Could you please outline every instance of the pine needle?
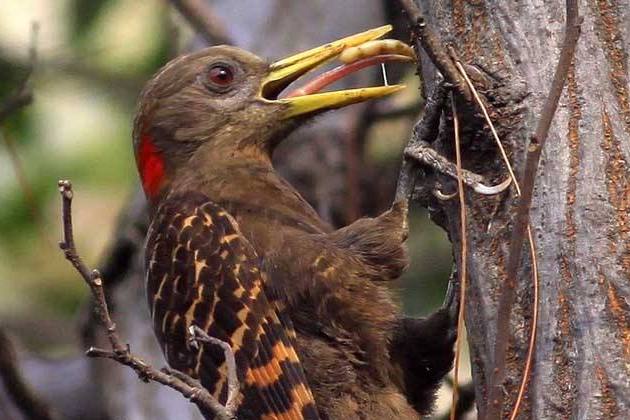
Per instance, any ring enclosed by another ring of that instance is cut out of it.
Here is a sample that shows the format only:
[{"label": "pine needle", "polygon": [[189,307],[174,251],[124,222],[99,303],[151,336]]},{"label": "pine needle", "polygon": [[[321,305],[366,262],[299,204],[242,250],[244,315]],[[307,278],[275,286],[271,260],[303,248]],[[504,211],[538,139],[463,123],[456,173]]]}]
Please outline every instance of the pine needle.
[{"label": "pine needle", "polygon": [[520,406],[522,401],[528,384],[535,345],[536,340],[538,311],[539,293],[539,287],[538,268],[535,245],[530,225],[528,223],[527,230],[528,238],[532,262],[533,288],[534,295],[533,300],[533,308],[532,324],[528,349],[525,366],[521,383],[519,389],[518,395],[510,416],[510,420],[515,420],[518,414]]},{"label": "pine needle", "polygon": [[[536,250],[529,222],[527,228],[532,264],[532,268],[534,300],[530,337],[523,375],[515,405],[511,411],[510,420],[515,420],[520,408],[529,381],[536,339],[538,315],[539,283]],[[478,93],[460,62],[454,62],[464,78],[476,101],[479,105],[496,142],[515,187],[517,196],[521,195],[520,187],[501,141],[485,107]],[[459,333],[463,324],[463,308],[465,287],[466,261],[462,260],[462,293],[460,297],[460,310],[458,318],[458,337],[456,344],[453,399],[451,413],[451,420],[454,420],[457,396],[459,357]],[[459,123],[457,119],[455,105],[453,101],[453,109],[455,132],[457,166],[458,172],[458,183],[461,183],[461,162],[459,146]],[[466,254],[465,244],[466,236],[464,232],[465,222],[465,209],[460,216],[462,227],[462,259]],[[460,206],[463,210],[463,196],[460,191]]]},{"label": "pine needle", "polygon": [[463,66],[459,61],[455,61],[456,66],[464,78],[475,99],[482,111],[499,149],[510,176],[511,177],[517,192],[517,196],[521,196],[521,190],[506,152],[485,107],[478,93],[467,74]]},{"label": "pine needle", "polygon": [[450,419],[455,420],[457,406],[459,382],[459,369],[461,354],[461,338],[464,325],[464,315],[466,288],[467,270],[467,246],[466,223],[466,212],[464,190],[462,175],[462,165],[459,132],[459,121],[453,95],[451,95],[451,99],[453,118],[455,142],[456,159],[458,190],[458,194],[460,206],[461,255],[459,310],[457,324],[457,336],[455,344],[455,357],[453,379],[453,392]]}]

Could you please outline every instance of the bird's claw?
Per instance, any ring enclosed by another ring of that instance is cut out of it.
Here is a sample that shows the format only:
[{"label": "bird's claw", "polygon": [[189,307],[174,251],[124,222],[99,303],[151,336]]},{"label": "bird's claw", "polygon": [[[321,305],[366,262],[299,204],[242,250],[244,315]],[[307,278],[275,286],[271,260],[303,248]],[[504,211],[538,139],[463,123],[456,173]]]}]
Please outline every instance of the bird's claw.
[{"label": "bird's claw", "polygon": [[[488,186],[480,182],[473,184],[472,187],[474,191],[480,194],[489,196],[498,194],[506,190],[512,183],[512,179],[509,177],[499,184],[490,186]],[[457,192],[449,193],[444,193],[438,188],[433,189],[433,194],[438,200],[443,201],[447,201],[452,199],[457,196]]]},{"label": "bird's claw", "polygon": [[433,194],[438,200],[443,201],[447,201],[453,198],[457,195],[457,192],[450,193],[448,194],[444,193],[438,188],[434,188],[433,190]]},{"label": "bird's claw", "polygon": [[487,186],[481,183],[477,183],[473,188],[475,192],[484,195],[495,195],[500,193],[506,190],[510,186],[512,182],[512,178],[508,176],[508,178],[499,184],[491,186]]},{"label": "bird's claw", "polygon": [[[427,143],[420,141],[407,147],[404,155],[428,166],[437,171],[456,179],[458,178],[458,171],[455,165],[435,150]],[[476,192],[483,195],[493,195],[498,194],[506,190],[512,184],[512,179],[509,178],[499,184],[489,186],[484,183],[484,177],[468,170],[462,168],[461,172],[462,182],[466,185],[470,187]],[[457,194],[445,194],[436,189],[433,193],[441,201],[452,199]]]}]

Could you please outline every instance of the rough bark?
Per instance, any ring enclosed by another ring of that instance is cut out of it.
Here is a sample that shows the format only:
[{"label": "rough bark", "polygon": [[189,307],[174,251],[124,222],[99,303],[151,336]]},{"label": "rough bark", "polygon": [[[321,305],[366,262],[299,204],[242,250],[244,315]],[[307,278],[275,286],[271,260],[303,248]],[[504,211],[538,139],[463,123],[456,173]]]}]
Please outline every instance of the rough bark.
[{"label": "rough bark", "polygon": [[[630,318],[628,303],[630,296],[630,87],[629,83],[630,21],[630,1],[580,1],[580,13],[584,20],[576,54],[540,163],[530,216],[537,248],[540,282],[539,327],[531,378],[519,418],[566,418],[597,419],[626,418],[630,410]],[[540,117],[539,113],[548,92],[562,42],[565,17],[565,2],[484,0],[474,1],[453,0],[449,2],[430,0],[423,4],[429,24],[453,45],[463,62],[477,66],[485,75],[485,86],[477,82],[518,174],[522,173],[528,142]],[[505,281],[509,242],[517,200],[512,192],[494,197],[480,196],[467,189],[469,259],[469,287],[467,295],[466,319],[478,408],[484,418],[494,361],[498,300]],[[532,312],[532,284],[531,259],[525,246],[517,279],[516,301],[512,309],[504,391],[503,417],[515,403],[527,348]],[[482,120],[463,101],[458,103],[463,121],[464,166],[497,183],[507,176],[493,141]],[[435,219],[447,230],[459,258],[460,238],[458,200],[442,202],[426,198],[424,191],[432,186],[424,183],[416,193],[422,203],[430,207]],[[441,123],[440,134],[433,147],[453,159],[453,135],[450,113]],[[437,181],[455,191],[454,181],[439,175],[424,180]],[[425,65],[425,78],[433,80],[435,70]]]}]

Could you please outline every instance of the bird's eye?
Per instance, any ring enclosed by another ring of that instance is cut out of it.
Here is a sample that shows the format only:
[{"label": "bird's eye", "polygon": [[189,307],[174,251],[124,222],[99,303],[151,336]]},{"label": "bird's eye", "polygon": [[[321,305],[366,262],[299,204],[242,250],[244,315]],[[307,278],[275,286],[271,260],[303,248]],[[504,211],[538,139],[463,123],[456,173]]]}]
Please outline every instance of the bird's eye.
[{"label": "bird's eye", "polygon": [[224,64],[215,64],[209,68],[207,75],[207,81],[210,86],[219,90],[224,90],[230,86],[234,80],[234,72],[231,66]]}]

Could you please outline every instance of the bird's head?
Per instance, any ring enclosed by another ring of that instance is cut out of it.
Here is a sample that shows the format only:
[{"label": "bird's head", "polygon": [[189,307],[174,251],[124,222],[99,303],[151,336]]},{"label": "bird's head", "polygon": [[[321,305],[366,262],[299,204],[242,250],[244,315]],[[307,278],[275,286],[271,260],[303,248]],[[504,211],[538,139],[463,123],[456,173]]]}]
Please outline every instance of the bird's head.
[{"label": "bird's head", "polygon": [[[286,58],[270,64],[251,53],[230,46],[216,46],[174,59],[159,71],[146,85],[140,97],[133,133],[135,154],[143,187],[149,199],[155,199],[163,193],[182,167],[194,157],[206,165],[219,165],[234,159],[260,159],[268,161],[275,146],[293,129],[306,119],[324,111],[384,96],[402,89],[400,85],[371,87],[328,92],[320,92],[324,87],[364,67],[392,60],[407,61],[413,59],[413,53],[409,47],[397,41],[375,41],[391,30],[389,25],[339,40]],[[340,59],[344,64],[310,81],[303,87],[290,92],[283,92],[289,85],[308,72],[334,59]]]}]

